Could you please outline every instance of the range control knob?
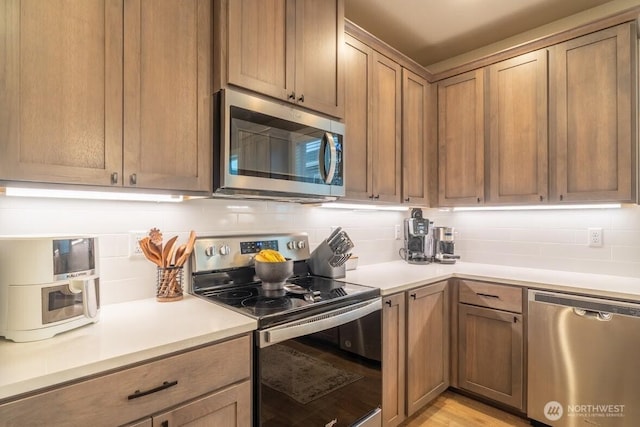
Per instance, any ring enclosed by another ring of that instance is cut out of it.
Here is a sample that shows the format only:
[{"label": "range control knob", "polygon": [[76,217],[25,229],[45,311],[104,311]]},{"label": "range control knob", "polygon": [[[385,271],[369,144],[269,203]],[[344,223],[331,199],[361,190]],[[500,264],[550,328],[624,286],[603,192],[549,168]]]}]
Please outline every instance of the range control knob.
[{"label": "range control knob", "polygon": [[287,248],[291,250],[297,249],[296,248],[296,242],[294,241],[289,241],[287,244]]},{"label": "range control knob", "polygon": [[205,248],[204,252],[207,257],[211,257],[215,255],[216,250],[215,246],[209,246]]},{"label": "range control knob", "polygon": [[231,251],[229,246],[225,244],[224,244],[220,247],[219,251],[220,255],[224,255],[222,256],[228,255]]},{"label": "range control knob", "polygon": [[302,249],[306,247],[305,241],[302,240],[297,242],[297,247],[298,249]]}]

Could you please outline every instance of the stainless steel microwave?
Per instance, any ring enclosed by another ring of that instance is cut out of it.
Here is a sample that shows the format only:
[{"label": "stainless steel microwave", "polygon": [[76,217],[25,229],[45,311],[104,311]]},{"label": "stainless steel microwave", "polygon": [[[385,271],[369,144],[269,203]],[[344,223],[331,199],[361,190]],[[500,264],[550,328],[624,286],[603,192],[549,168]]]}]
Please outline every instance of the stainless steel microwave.
[{"label": "stainless steel microwave", "polygon": [[217,93],[215,98],[214,165],[214,196],[293,200],[300,201],[334,200],[345,195],[344,176],[344,124],[334,120],[301,110],[287,103],[268,99],[231,89],[224,89]]}]

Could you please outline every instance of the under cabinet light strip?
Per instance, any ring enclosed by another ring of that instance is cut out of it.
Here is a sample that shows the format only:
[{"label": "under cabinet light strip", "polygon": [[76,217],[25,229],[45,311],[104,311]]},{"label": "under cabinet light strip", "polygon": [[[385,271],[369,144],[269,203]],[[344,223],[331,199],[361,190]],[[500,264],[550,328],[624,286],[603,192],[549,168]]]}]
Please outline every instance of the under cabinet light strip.
[{"label": "under cabinet light strip", "polygon": [[355,210],[388,211],[406,211],[410,208],[404,206],[378,205],[357,204],[341,203],[337,202],[335,203],[323,203],[319,206],[323,208],[338,209]]},{"label": "under cabinet light strip", "polygon": [[455,212],[468,211],[504,211],[527,210],[570,210],[593,209],[614,209],[623,207],[620,203],[605,203],[601,204],[579,204],[569,205],[571,204],[563,205],[533,205],[511,206],[483,206],[461,207],[453,207],[451,210]]},{"label": "under cabinet light strip", "polygon": [[183,196],[145,193],[104,192],[98,191],[82,191],[54,189],[28,188],[9,187],[5,187],[5,196],[25,197],[81,199],[102,200],[137,201],[160,202],[183,202]]}]

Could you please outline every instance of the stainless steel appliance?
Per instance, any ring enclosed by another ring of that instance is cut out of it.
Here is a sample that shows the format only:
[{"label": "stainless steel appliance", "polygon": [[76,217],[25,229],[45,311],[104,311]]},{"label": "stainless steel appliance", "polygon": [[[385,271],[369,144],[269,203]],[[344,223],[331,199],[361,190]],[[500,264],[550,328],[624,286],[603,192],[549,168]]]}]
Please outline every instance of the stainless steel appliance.
[{"label": "stainless steel appliance", "polygon": [[17,342],[34,341],[52,337],[56,334],[98,321],[100,308],[97,245],[97,238],[82,236],[73,237],[0,237],[0,335]]},{"label": "stainless steel appliance", "polygon": [[214,196],[272,199],[307,202],[322,200],[332,200],[345,195],[344,178],[343,136],[345,131],[344,124],[297,108],[286,102],[279,102],[231,89],[224,89],[217,93],[215,103],[215,118],[219,120],[214,135],[214,157],[219,163],[214,176]]},{"label": "stainless steel appliance", "polygon": [[404,245],[400,252],[403,259],[411,264],[426,264],[433,261],[434,251],[432,229],[433,223],[423,217],[422,210],[418,208],[413,208],[409,217],[404,219]]},{"label": "stainless steel appliance", "polygon": [[[309,270],[309,241],[306,233],[204,237],[197,238],[191,258],[191,293],[255,318],[259,324],[254,336],[254,426],[381,426],[381,362],[373,357],[381,352],[381,300],[378,289],[353,284],[311,274]],[[279,289],[263,289],[253,267],[255,254],[266,248],[278,250],[285,257],[294,261],[293,276]],[[365,324],[371,327],[366,334],[353,333],[353,329]]]},{"label": "stainless steel appliance", "polygon": [[640,426],[640,336],[640,304],[542,291],[531,290],[528,294],[529,319],[528,346],[528,396],[527,413],[530,418],[551,426]]},{"label": "stainless steel appliance", "polygon": [[434,257],[436,262],[447,264],[454,264],[460,257],[459,255],[455,255],[455,247],[454,228],[450,227],[435,227],[433,231],[433,238],[435,251],[435,255]]}]

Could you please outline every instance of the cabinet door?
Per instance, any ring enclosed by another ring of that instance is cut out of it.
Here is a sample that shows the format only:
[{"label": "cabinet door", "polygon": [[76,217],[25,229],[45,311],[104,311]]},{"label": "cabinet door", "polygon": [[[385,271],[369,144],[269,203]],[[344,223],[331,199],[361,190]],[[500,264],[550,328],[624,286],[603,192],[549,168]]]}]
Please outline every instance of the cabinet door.
[{"label": "cabinet door", "polygon": [[430,110],[431,94],[431,86],[425,79],[406,69],[402,69],[402,76],[402,202],[407,203],[429,204],[429,192],[431,161],[435,166],[435,160],[432,156],[435,152],[435,141],[431,139],[428,127],[428,115]]},{"label": "cabinet door", "polygon": [[449,293],[446,281],[408,292],[407,315],[407,415],[410,416],[449,387],[449,324]]},{"label": "cabinet door", "polygon": [[200,427],[212,426],[221,427],[238,427],[251,426],[251,381],[246,381],[178,407],[170,411],[153,417],[153,426],[166,426],[177,427],[181,426]]},{"label": "cabinet door", "polygon": [[122,19],[123,11],[122,2],[117,0],[87,1],[53,0],[44,2],[35,0],[10,1],[4,0],[0,2],[0,19],[2,27],[0,43],[0,162],[0,179],[30,181],[110,185],[112,173],[120,174],[122,167]]},{"label": "cabinet door", "polygon": [[346,161],[349,166],[345,169],[346,198],[353,199],[368,200],[373,193],[372,184],[372,156],[370,143],[371,133],[371,91],[373,56],[373,51],[367,46],[349,35],[345,35],[345,115],[346,131],[344,148]]},{"label": "cabinet door", "polygon": [[547,160],[548,156],[547,117],[547,50],[540,50],[489,66],[489,130],[487,175],[489,182],[487,200],[492,203],[535,203],[546,202],[548,198],[548,175]]},{"label": "cabinet door", "polygon": [[295,95],[298,103],[305,107],[337,117],[344,117],[344,81],[342,67],[342,55],[344,43],[344,0],[296,0],[295,39],[296,43],[295,64]]},{"label": "cabinet door", "polygon": [[211,131],[212,115],[211,78],[212,36],[211,29],[212,7],[211,0],[125,0],[124,114],[124,184],[133,187],[202,191],[209,191],[212,185],[211,174]]},{"label": "cabinet door", "polygon": [[405,295],[402,293],[383,298],[382,327],[382,341],[383,345],[382,364],[383,368],[382,377],[383,394],[382,401],[382,408],[383,426],[388,427],[399,425],[406,417],[405,404],[405,350],[406,346],[405,337]]},{"label": "cabinet door", "polygon": [[447,79],[438,83],[438,134],[439,206],[472,205],[483,203],[484,198],[484,70],[477,70]]},{"label": "cabinet door", "polygon": [[607,29],[554,46],[551,50],[550,63],[550,112],[551,160],[554,166],[551,170],[551,181],[554,199],[558,201],[631,201],[635,188],[635,152],[634,147],[636,139],[637,43],[636,23],[630,23]]},{"label": "cabinet door", "polygon": [[459,322],[458,347],[459,387],[474,392],[491,399],[508,405],[523,411],[523,330],[522,315],[486,308],[477,307],[459,303],[458,308]]},{"label": "cabinet door", "polygon": [[394,61],[374,51],[372,77],[372,114],[371,118],[372,134],[373,199],[376,201],[393,202],[399,203],[401,195],[400,191],[401,155],[401,67]]},{"label": "cabinet door", "polygon": [[228,20],[223,21],[227,24],[228,50],[228,83],[281,99],[287,99],[290,94],[294,92],[295,18],[295,0],[232,0],[222,2],[227,6]]}]

